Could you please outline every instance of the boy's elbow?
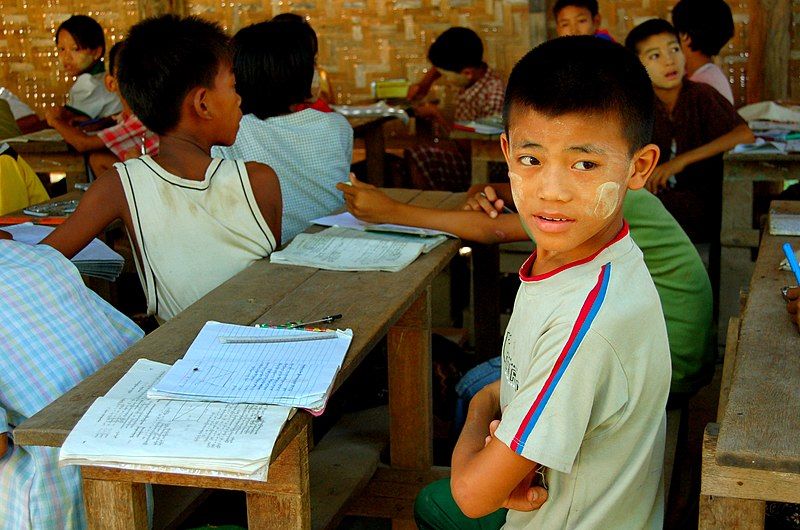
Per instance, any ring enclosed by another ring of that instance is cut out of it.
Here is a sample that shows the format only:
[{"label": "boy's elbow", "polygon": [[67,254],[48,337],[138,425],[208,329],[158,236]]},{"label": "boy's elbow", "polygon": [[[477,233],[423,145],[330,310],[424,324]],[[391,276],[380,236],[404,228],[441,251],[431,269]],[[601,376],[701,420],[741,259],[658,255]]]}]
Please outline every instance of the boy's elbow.
[{"label": "boy's elbow", "polygon": [[451,491],[454,500],[463,514],[469,518],[476,519],[492,513],[497,510],[501,506],[489,506],[485,499],[473,484],[469,481],[462,478],[451,477]]}]

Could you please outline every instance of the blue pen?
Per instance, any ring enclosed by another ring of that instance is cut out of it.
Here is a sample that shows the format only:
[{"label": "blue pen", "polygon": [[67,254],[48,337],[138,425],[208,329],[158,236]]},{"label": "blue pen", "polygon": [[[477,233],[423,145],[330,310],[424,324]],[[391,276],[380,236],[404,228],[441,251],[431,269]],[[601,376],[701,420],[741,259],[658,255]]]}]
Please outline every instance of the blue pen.
[{"label": "blue pen", "polygon": [[782,247],[785,254],[788,262],[795,276],[798,285],[800,285],[800,265],[799,265],[792,247],[789,243],[784,243]]}]

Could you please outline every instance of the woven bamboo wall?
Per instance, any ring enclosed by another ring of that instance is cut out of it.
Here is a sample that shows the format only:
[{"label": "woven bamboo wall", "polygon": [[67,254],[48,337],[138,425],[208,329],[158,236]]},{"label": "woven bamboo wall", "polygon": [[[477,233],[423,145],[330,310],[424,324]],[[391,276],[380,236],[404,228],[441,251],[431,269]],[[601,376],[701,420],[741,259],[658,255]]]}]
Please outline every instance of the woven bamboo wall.
[{"label": "woven bamboo wall", "polygon": [[[40,112],[47,106],[62,103],[70,82],[59,69],[52,35],[59,22],[73,13],[86,13],[96,18],[106,28],[108,45],[123,36],[125,31],[142,16],[171,11],[197,14],[220,22],[231,33],[250,23],[267,19],[280,12],[292,11],[308,15],[320,38],[320,64],[330,72],[341,103],[361,101],[369,96],[369,83],[374,80],[403,77],[416,80],[427,66],[426,49],[435,36],[451,25],[464,25],[475,29],[486,43],[486,60],[503,74],[507,74],[517,59],[537,40],[555,34],[550,12],[553,0],[241,0],[234,2],[219,0],[84,0],[0,0],[0,81]],[[748,58],[749,4],[759,0],[742,0],[731,4],[736,24],[736,34],[721,55],[720,64],[731,80],[737,102],[743,104],[749,80],[745,69]],[[660,16],[669,19],[669,10],[675,0],[599,0],[605,26],[619,42],[634,25],[649,17]],[[793,16],[791,22],[791,51],[789,55],[789,97],[800,98],[800,0],[791,0]]]}]

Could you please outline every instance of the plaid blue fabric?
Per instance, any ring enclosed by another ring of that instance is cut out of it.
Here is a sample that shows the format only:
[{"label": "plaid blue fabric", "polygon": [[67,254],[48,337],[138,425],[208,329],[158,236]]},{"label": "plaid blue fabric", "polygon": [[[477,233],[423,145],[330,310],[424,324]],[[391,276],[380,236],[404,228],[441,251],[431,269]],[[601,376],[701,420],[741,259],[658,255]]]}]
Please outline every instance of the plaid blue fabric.
[{"label": "plaid blue fabric", "polygon": [[[45,245],[31,246],[13,241],[0,240],[0,432],[9,431],[56,399],[143,336],[142,331],[132,322],[84,286],[77,269],[57,251]],[[58,448],[11,445],[8,452],[0,459],[0,530],[48,529],[78,529],[86,526],[81,494],[80,474],[77,467],[57,468]]]},{"label": "plaid blue fabric", "polygon": [[352,157],[353,131],[346,118],[336,113],[324,113],[311,108],[299,112],[260,120],[252,114],[243,116],[235,143],[229,147],[216,146],[212,148],[212,156],[230,159],[261,162],[270,166],[276,173],[280,182],[283,204],[283,212],[281,241],[283,245],[310,225],[310,220],[327,215],[344,207],[342,193],[335,189],[335,183],[347,181]]}]

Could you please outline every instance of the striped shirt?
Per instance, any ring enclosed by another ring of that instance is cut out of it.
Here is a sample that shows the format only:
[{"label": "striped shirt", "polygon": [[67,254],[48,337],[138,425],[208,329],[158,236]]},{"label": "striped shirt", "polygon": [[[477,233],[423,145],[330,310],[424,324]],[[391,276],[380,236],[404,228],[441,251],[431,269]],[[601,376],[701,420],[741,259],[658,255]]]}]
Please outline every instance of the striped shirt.
[{"label": "striped shirt", "polygon": [[346,118],[339,114],[322,112],[310,108],[297,112],[262,120],[251,114],[243,115],[235,143],[230,147],[214,146],[211,152],[214,157],[260,162],[269,165],[276,173],[280,183],[283,206],[281,243],[285,244],[309,227],[311,220],[327,215],[344,207],[343,195],[334,186],[339,182],[347,182],[352,157],[353,131]]},{"label": "striped shirt", "polygon": [[[72,263],[48,245],[30,246],[14,241],[0,240],[0,432],[8,432],[57,398],[120,353],[144,335],[136,325],[84,286],[82,279]],[[59,469],[57,464],[58,448],[9,445],[9,451],[0,460],[0,530],[78,529],[86,526],[81,493],[80,475],[77,467],[71,466]]]},{"label": "striped shirt", "polygon": [[522,282],[504,339],[502,355],[501,398],[502,418],[495,435],[514,452],[545,467],[550,494],[548,502],[537,512],[509,512],[505,528],[661,528],[663,517],[662,473],[665,427],[665,406],[670,384],[670,358],[666,330],[659,298],[640,251],[629,237],[627,223],[617,237],[598,253],[540,276],[529,274],[536,258],[535,252],[519,271]]}]

